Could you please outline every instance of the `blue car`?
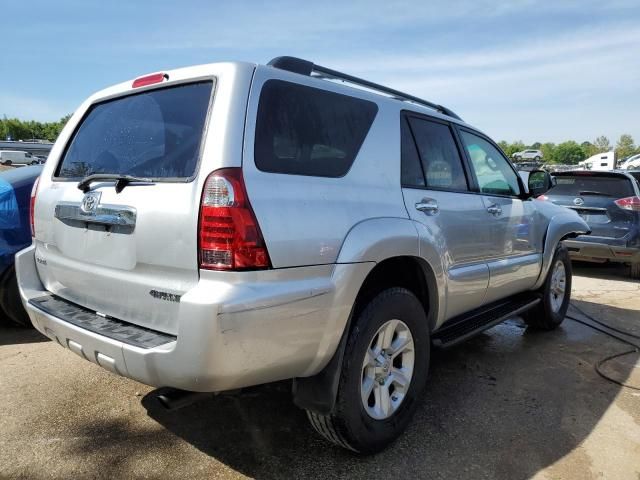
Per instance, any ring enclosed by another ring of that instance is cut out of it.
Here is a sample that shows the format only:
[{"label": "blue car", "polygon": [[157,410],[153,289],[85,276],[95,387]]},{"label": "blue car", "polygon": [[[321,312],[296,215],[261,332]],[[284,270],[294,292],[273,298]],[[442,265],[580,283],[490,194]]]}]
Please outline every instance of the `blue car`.
[{"label": "blue car", "polygon": [[34,183],[42,171],[43,166],[29,166],[31,167],[18,168],[0,173],[0,320],[7,319],[24,326],[29,326],[31,323],[21,303],[18,291],[14,265],[14,257],[15,253],[31,244],[31,237],[29,215],[30,194]]}]

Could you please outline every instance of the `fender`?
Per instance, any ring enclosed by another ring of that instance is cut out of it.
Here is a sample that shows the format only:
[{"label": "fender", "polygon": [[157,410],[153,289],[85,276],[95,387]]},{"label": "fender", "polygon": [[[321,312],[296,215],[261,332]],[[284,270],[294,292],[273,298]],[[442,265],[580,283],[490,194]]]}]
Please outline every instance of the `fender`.
[{"label": "fender", "polygon": [[542,258],[542,268],[539,276],[533,289],[538,289],[543,285],[550,267],[556,248],[560,241],[566,238],[590,233],[590,229],[588,225],[577,213],[570,211],[566,211],[553,216],[549,222],[545,236],[543,253]]},{"label": "fender", "polygon": [[[429,250],[428,243],[422,245],[415,223],[408,218],[383,217],[363,221],[353,227],[346,236],[336,262],[342,264],[365,263],[371,266],[368,271],[372,270],[375,264],[392,257],[405,256],[420,258],[420,253],[427,254],[429,258],[438,259],[438,269],[430,271],[428,278],[437,280],[438,292],[444,291],[440,286],[442,280],[442,269],[439,257],[434,249]],[[330,414],[334,407],[338,389],[342,363],[353,316],[353,306],[366,275],[358,285],[342,285],[347,279],[337,274],[336,279],[336,290],[350,290],[349,301],[352,306],[349,316],[339,335],[329,343],[337,344],[332,357],[320,372],[310,377],[295,378],[293,382],[293,399],[296,406],[324,415]],[[436,322],[430,314],[430,323]],[[425,264],[422,268],[430,268]]]},{"label": "fender", "polygon": [[412,220],[407,218],[387,217],[382,217],[365,220],[353,226],[347,235],[338,254],[337,263],[379,262],[388,258],[405,255],[410,256],[419,256],[418,234]]}]

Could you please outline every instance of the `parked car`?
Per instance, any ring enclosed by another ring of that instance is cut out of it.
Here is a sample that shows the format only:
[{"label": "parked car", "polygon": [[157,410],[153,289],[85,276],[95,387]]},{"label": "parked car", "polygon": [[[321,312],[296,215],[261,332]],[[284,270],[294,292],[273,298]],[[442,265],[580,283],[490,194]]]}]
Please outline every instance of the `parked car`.
[{"label": "parked car", "polygon": [[[359,453],[372,453],[385,447],[408,426],[427,379],[431,346],[450,347],[518,313],[534,328],[553,329],[563,321],[571,294],[571,264],[561,239],[586,233],[590,227],[574,212],[550,203],[534,201],[512,164],[489,137],[466,123],[448,108],[296,58],[278,57],[267,66],[244,63],[218,63],[153,74],[111,87],[90,97],[67,123],[49,156],[33,200],[35,241],[16,257],[22,299],[36,328],[65,347],[110,371],[153,386],[174,387],[161,397],[168,407],[183,404],[197,392],[219,392],[292,378],[295,404],[307,410],[312,426],[328,440]],[[548,185],[549,174],[536,171],[536,180]]]},{"label": "parked car", "polygon": [[622,169],[640,169],[640,154],[636,154],[636,155],[631,156],[619,162],[619,168]]},{"label": "parked car", "polygon": [[604,172],[592,171],[575,171],[554,173],[556,184],[543,195],[539,199],[569,208],[577,212],[589,225],[591,232],[590,236],[580,236],[564,241],[571,255],[575,259],[600,262],[607,261],[630,263],[631,267],[631,277],[640,279],[640,191],[637,180],[639,176],[627,171]]},{"label": "parked car", "polygon": [[541,150],[537,150],[529,149],[531,150],[526,150],[514,153],[513,156],[514,160],[518,161],[527,160],[531,160],[540,161],[543,157]]},{"label": "parked car", "polygon": [[0,174],[0,320],[7,319],[24,326],[32,325],[20,300],[14,266],[14,255],[31,243],[31,236],[29,220],[29,204],[32,187],[42,170],[41,166],[34,166],[2,172]]},{"label": "parked car", "polygon": [[5,165],[35,165],[39,163],[38,158],[33,157],[31,153],[23,151],[13,151],[5,150],[0,152],[0,164]]}]

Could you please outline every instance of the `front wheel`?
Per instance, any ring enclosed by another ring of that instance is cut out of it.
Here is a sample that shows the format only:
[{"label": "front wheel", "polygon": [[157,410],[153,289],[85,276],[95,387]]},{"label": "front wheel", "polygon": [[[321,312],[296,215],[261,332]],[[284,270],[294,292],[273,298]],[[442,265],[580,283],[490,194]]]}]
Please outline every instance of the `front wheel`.
[{"label": "front wheel", "polygon": [[358,453],[369,454],[382,450],[400,435],[409,423],[418,405],[419,398],[426,383],[430,351],[429,331],[426,314],[421,303],[414,294],[403,288],[390,288],[375,296],[356,317],[346,346],[335,407],[331,414],[325,415],[307,411],[312,426],[329,441]]},{"label": "front wheel", "polygon": [[531,327],[546,330],[551,330],[556,328],[561,324],[565,317],[570,301],[572,278],[572,271],[570,258],[567,250],[562,244],[557,247],[545,282],[539,291],[542,296],[541,302],[531,309],[523,314],[524,321]]}]

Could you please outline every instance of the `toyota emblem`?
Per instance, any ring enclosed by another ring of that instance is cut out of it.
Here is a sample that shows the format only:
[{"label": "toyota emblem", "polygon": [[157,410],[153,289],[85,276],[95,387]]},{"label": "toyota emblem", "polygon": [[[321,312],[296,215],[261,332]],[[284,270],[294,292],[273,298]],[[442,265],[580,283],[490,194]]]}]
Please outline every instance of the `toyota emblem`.
[{"label": "toyota emblem", "polygon": [[86,214],[95,214],[96,209],[99,203],[101,192],[92,191],[87,193],[84,197],[81,204],[81,211]]},{"label": "toyota emblem", "polygon": [[576,198],[575,198],[573,202],[575,206],[580,206],[584,204],[584,200],[582,198],[578,197]]}]

